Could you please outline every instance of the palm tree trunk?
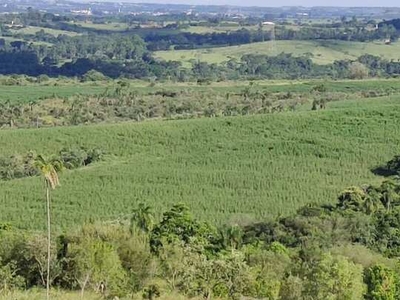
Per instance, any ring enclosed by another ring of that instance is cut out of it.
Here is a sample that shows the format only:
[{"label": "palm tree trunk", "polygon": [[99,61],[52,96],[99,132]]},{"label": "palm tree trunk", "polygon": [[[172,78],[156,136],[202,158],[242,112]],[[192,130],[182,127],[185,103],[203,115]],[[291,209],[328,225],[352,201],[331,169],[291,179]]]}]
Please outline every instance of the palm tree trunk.
[{"label": "palm tree trunk", "polygon": [[51,252],[51,225],[50,204],[50,193],[49,184],[46,179],[46,192],[47,212],[47,232],[48,236],[47,237],[48,241],[47,248],[47,271],[46,290],[46,299],[49,300],[50,298],[50,272]]}]

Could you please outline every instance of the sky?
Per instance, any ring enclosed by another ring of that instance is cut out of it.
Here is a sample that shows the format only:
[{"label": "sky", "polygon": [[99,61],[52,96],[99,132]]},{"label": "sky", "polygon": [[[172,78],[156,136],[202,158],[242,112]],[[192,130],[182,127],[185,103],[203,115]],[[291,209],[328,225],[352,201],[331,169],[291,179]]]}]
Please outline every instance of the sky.
[{"label": "sky", "polygon": [[369,6],[376,7],[381,6],[396,7],[400,7],[400,0],[278,0],[280,1],[272,0],[122,0],[122,2],[130,2],[153,3],[163,3],[168,4],[172,3],[181,4],[193,4],[216,5],[230,5],[253,6],[264,6],[268,7],[285,6],[360,6],[364,7]]}]

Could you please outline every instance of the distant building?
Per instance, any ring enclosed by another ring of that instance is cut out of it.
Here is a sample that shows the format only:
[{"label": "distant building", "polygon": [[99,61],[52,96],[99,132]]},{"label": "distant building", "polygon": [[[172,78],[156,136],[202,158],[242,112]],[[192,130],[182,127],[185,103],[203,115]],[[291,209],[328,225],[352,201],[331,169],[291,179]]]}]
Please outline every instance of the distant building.
[{"label": "distant building", "polygon": [[92,12],[90,7],[88,10],[71,10],[71,13],[79,15],[88,15],[88,16],[92,15]]},{"label": "distant building", "polygon": [[267,26],[275,26],[275,23],[273,22],[265,21],[267,22],[263,22],[262,25]]},{"label": "distant building", "polygon": [[21,24],[14,21],[12,21],[11,24],[5,24],[4,26],[8,29],[19,29],[24,27],[25,26]]}]

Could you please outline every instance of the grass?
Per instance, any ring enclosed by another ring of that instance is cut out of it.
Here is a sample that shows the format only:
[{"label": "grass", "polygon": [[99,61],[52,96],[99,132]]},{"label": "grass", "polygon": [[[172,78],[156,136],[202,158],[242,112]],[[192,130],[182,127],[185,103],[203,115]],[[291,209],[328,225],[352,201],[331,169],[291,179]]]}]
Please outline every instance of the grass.
[{"label": "grass", "polygon": [[[139,202],[145,202],[153,206],[158,214],[178,202],[186,203],[197,218],[219,224],[242,218],[259,220],[293,212],[301,206],[311,202],[323,203],[334,202],[338,193],[348,186],[376,182],[382,180],[371,173],[370,169],[387,161],[399,152],[400,134],[400,97],[392,97],[329,103],[328,110],[315,112],[307,111],[243,117],[199,119],[180,121],[155,121],[151,122],[25,130],[10,130],[0,131],[0,148],[3,156],[32,150],[49,156],[64,147],[78,145],[101,148],[109,154],[107,160],[86,168],[66,172],[61,175],[62,186],[53,193],[54,225],[58,230],[93,220],[109,220],[130,214]],[[18,180],[0,182],[0,220],[26,229],[44,229],[45,212],[42,185],[39,178],[27,178]]]},{"label": "grass", "polygon": [[69,31],[53,29],[52,28],[48,28],[33,26],[30,26],[19,29],[14,29],[10,31],[14,33],[15,34],[21,33],[19,34],[33,35],[42,30],[43,30],[47,33],[52,35],[56,37],[60,35],[75,36],[79,35],[78,33]]},{"label": "grass", "polygon": [[189,65],[190,60],[199,60],[211,63],[215,63],[219,64],[232,58],[239,59],[246,54],[255,54],[276,55],[283,52],[288,53],[293,53],[293,55],[298,56],[309,54],[314,62],[320,64],[329,64],[336,60],[350,59],[353,60],[364,54],[369,54],[383,57],[389,60],[396,60],[400,59],[400,43],[395,43],[391,45],[385,45],[380,42],[372,42],[368,43],[356,42],[334,41],[275,41],[274,43],[268,42],[256,43],[236,46],[191,50],[179,50],[159,51],[155,53],[156,57],[168,60],[176,60],[183,61],[185,66]]},{"label": "grass", "polygon": [[[58,86],[30,85],[28,86],[0,86],[1,96],[2,102],[9,100],[12,102],[26,103],[32,101],[38,100],[43,98],[56,96],[61,97],[66,97],[74,95],[78,93],[81,94],[93,94],[103,92],[106,88],[103,86],[95,86],[79,84],[75,85]],[[29,91],[27,94],[27,89]]]},{"label": "grass", "polygon": [[[35,290],[25,291],[2,292],[0,295],[0,300],[8,300],[12,299],[19,300],[40,300],[45,299],[46,295],[44,289],[43,291],[34,289]],[[58,300],[75,300],[82,299],[79,292],[67,292],[57,291],[53,290],[51,294],[51,299]],[[85,300],[99,300],[104,299],[99,295],[89,293],[85,293]]]},{"label": "grass", "polygon": [[[274,93],[280,92],[307,93],[316,85],[323,84],[326,86],[328,92],[338,92],[355,93],[370,90],[391,90],[395,93],[400,92],[399,80],[393,79],[371,79],[362,81],[352,80],[331,81],[319,80],[302,81],[274,80],[258,80],[253,89],[267,90]],[[106,88],[114,86],[114,82],[104,82],[93,85],[76,81],[67,81],[62,83],[58,81],[58,85],[54,85],[55,80],[51,79],[46,84],[34,84],[7,86],[0,86],[1,98],[3,102],[9,100],[13,103],[24,103],[54,96],[63,97],[72,96],[76,94],[98,94],[104,92]],[[244,88],[249,86],[250,81],[242,80],[240,81],[233,81],[213,82],[208,85],[199,85],[193,82],[178,83],[164,82],[157,83],[155,87],[149,86],[149,83],[145,81],[130,81],[130,89],[141,93],[147,93],[154,92],[158,90],[169,90],[179,92],[183,90],[190,92],[203,92],[208,94],[219,95],[227,93],[240,93]]]},{"label": "grass", "polygon": [[[8,300],[12,299],[19,300],[41,300],[45,298],[45,290],[34,289],[27,291],[22,291],[4,292],[0,293],[0,300]],[[51,299],[56,300],[102,300],[105,298],[100,295],[95,293],[85,292],[83,299],[79,292],[69,292],[53,290],[51,294]],[[184,300],[189,298],[172,293],[167,294],[163,293],[164,294],[156,299],[163,300]],[[137,294],[127,298],[123,298],[120,300],[142,300],[143,298],[141,295]],[[194,300],[199,298],[190,298]]]},{"label": "grass", "polygon": [[110,31],[124,31],[129,28],[128,24],[124,23],[120,23],[114,22],[102,24],[97,24],[89,21],[85,22],[81,21],[82,22],[75,22],[73,23],[77,25],[86,28],[101,30]]},{"label": "grass", "polygon": [[237,23],[235,23],[230,25],[208,26],[189,26],[188,28],[184,28],[179,31],[201,34],[212,33],[221,33],[226,32],[235,31],[243,29],[252,30],[256,30],[258,29],[258,25],[248,26],[242,26]]},{"label": "grass", "polygon": [[[400,91],[399,80],[397,79],[367,79],[363,80],[341,80],[337,81],[317,80],[311,80],[307,81],[301,80],[258,80],[254,82],[254,90],[266,90],[273,93],[283,93],[287,92],[296,93],[308,93],[314,86],[322,84],[326,86],[328,92],[335,92],[354,93],[371,90],[392,90],[394,94]],[[164,90],[173,90],[180,91],[184,89],[191,91],[201,91],[211,93],[241,92],[244,88],[249,86],[251,82],[244,80],[238,81],[231,81],[213,82],[209,85],[202,86],[195,83],[161,83],[156,85],[155,89]],[[135,90],[149,91],[149,87],[142,85],[136,85]]]}]

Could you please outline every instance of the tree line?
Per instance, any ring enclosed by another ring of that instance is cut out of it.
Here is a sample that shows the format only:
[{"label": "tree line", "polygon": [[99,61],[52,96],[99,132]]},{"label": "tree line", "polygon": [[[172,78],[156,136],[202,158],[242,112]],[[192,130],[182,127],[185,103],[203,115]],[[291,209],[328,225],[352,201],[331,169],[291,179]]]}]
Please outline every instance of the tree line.
[{"label": "tree line", "polygon": [[41,61],[36,49],[21,46],[21,50],[0,50],[0,74],[8,75],[15,74],[23,74],[31,76],[45,75],[54,77],[58,76],[81,77],[93,70],[101,73],[103,77],[117,78],[121,77],[143,79],[171,80],[183,82],[190,81],[197,81],[201,82],[246,79],[306,79],[321,78],[344,79],[360,79],[370,77],[397,77],[400,73],[400,62],[391,60],[391,61],[372,55],[364,55],[353,61],[347,60],[338,60],[328,65],[319,65],[313,62],[310,55],[296,57],[291,54],[282,53],[276,56],[249,54],[242,56],[240,60],[232,59],[222,64],[213,64],[193,60],[190,68],[182,67],[182,63],[178,61],[165,61],[153,58],[149,53],[131,48],[126,52],[116,52],[127,60],[110,58],[104,53],[97,51],[95,55],[85,55],[70,62],[66,62],[60,66],[56,64],[57,60],[46,56]]},{"label": "tree line", "polygon": [[[330,102],[347,99],[379,97],[392,95],[399,92],[392,88],[366,89],[361,92],[345,92],[331,91],[323,84],[313,86],[309,91],[299,92],[272,92],[266,88],[261,88],[252,82],[238,91],[218,92],[194,91],[186,89],[179,91],[167,90],[150,83],[152,91],[139,93],[131,88],[127,80],[120,80],[100,93],[91,95],[76,95],[68,97],[59,97],[55,95],[26,103],[14,103],[8,99],[0,107],[0,128],[16,129],[21,128],[36,128],[60,126],[67,126],[134,121],[138,122],[151,119],[159,119],[170,120],[175,119],[208,118],[227,116],[238,116],[262,114],[272,114],[287,111],[295,111],[303,106],[310,106],[313,110],[326,108]],[[100,81],[104,82],[108,79],[96,71],[91,71],[83,76],[83,81]],[[23,78],[7,78],[5,84],[20,85],[24,84]],[[45,84],[49,79],[42,76],[37,80]]]}]

